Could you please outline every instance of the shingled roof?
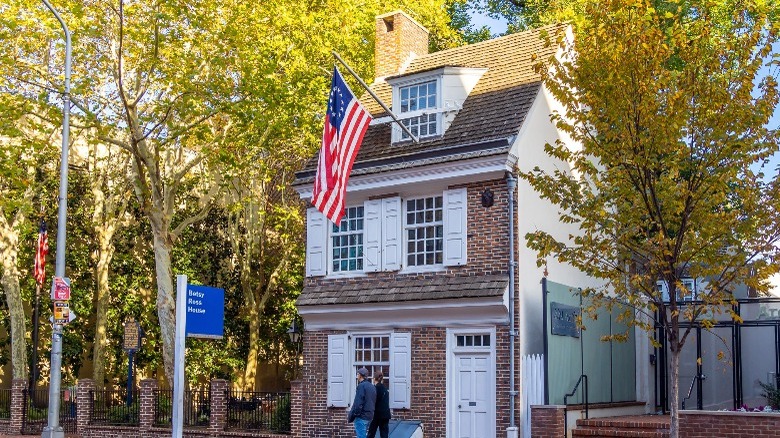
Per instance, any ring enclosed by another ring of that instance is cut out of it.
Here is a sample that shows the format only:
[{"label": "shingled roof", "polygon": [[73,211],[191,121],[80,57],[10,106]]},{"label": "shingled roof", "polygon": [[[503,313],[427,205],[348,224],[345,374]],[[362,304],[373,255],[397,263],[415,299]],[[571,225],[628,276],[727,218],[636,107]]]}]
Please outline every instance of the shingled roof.
[{"label": "shingled roof", "polygon": [[373,280],[345,283],[329,283],[305,287],[297,301],[298,306],[376,303],[446,299],[459,298],[479,298],[503,296],[508,284],[508,279],[506,275],[470,276],[398,276],[392,279],[379,281]]},{"label": "shingled roof", "polygon": [[[487,68],[486,72],[477,83],[443,136],[424,140],[418,143],[406,142],[391,144],[391,127],[389,123],[373,125],[369,127],[355,162],[353,175],[371,173],[386,170],[388,163],[404,167],[412,167],[429,163],[418,159],[420,154],[437,155],[437,162],[459,160],[467,158],[508,152],[510,146],[505,139],[518,133],[541,85],[539,75],[532,69],[538,58],[546,58],[554,54],[556,47],[545,43],[541,33],[554,33],[560,31],[561,26],[549,26],[473,44],[433,53],[416,58],[403,72],[402,76],[448,67]],[[371,85],[372,90],[388,105],[392,106],[392,87],[384,80]],[[296,185],[310,182],[316,169],[316,157],[313,157],[297,176]],[[379,105],[366,93],[361,99],[366,108],[376,117],[386,115]],[[462,149],[468,146],[468,154],[457,153],[449,154],[449,150]]]}]

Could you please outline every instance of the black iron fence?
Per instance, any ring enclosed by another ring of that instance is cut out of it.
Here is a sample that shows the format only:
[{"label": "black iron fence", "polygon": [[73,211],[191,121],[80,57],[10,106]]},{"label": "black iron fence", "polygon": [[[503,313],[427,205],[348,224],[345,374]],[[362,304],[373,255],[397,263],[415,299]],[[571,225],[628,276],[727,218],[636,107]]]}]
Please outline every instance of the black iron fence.
[{"label": "black iron fence", "polygon": [[[183,425],[186,427],[208,427],[210,420],[210,404],[209,389],[203,389],[184,390],[183,417]],[[172,410],[173,390],[154,390],[155,411],[154,426],[169,427],[172,423]]]},{"label": "black iron fence", "polygon": [[11,414],[10,410],[11,406],[11,395],[12,389],[0,389],[0,419],[11,419]]},{"label": "black iron fence", "polygon": [[90,420],[90,424],[109,425],[127,425],[132,426],[139,425],[139,393],[137,389],[132,390],[129,398],[126,389],[116,390],[104,389],[98,390],[90,391],[90,401],[92,408],[92,414]]},{"label": "black iron fence", "polygon": [[290,393],[280,393],[237,391],[228,391],[227,427],[231,429],[252,430],[264,430],[284,433],[291,431],[290,416]]},{"label": "black iron fence", "polygon": [[[23,393],[24,397],[22,433],[29,434],[40,435],[48,422],[49,389],[35,389],[31,391],[26,389]],[[60,390],[60,399],[59,422],[65,433],[76,433],[76,416],[77,412],[76,395],[75,390],[70,389]]]}]

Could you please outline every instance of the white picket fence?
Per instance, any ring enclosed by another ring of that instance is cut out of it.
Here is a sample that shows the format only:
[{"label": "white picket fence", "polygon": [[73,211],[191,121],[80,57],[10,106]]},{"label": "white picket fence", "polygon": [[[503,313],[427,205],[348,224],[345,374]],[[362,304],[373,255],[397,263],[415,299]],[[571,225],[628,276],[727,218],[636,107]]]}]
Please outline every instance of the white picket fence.
[{"label": "white picket fence", "polygon": [[531,405],[544,405],[544,356],[540,354],[534,355],[527,355],[522,358],[522,400],[523,418],[522,420],[523,438],[531,438]]}]

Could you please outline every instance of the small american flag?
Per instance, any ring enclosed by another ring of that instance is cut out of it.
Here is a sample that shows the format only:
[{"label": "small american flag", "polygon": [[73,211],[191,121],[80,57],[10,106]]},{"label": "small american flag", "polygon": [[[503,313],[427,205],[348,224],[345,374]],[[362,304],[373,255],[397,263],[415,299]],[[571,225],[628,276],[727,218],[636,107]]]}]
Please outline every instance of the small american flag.
[{"label": "small american flag", "polygon": [[45,258],[49,251],[47,227],[45,221],[42,220],[40,227],[35,258],[34,277],[39,285],[42,286],[45,280]]},{"label": "small american flag", "polygon": [[345,193],[350,172],[366,131],[372,119],[370,115],[356,98],[340,74],[338,68],[334,68],[332,83],[324,126],[322,147],[320,151],[312,198],[312,204],[335,224],[339,224],[345,209]]}]

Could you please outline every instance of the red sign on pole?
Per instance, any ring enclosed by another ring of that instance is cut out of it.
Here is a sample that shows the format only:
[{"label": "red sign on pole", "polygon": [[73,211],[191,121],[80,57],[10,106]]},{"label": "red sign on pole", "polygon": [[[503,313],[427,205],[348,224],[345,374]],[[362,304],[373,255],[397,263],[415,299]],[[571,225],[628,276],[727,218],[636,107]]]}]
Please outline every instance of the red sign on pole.
[{"label": "red sign on pole", "polygon": [[70,294],[71,292],[69,279],[60,277],[55,277],[53,282],[52,289],[52,300],[61,301],[66,301],[70,299]]}]

